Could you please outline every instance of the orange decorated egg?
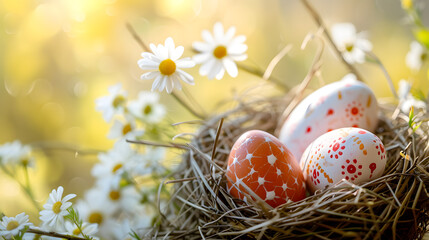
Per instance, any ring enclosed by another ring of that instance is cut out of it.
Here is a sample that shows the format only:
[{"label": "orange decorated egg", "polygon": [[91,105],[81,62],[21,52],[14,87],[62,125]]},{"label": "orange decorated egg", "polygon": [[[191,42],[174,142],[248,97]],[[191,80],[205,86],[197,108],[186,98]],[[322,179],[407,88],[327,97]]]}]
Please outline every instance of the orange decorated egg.
[{"label": "orange decorated egg", "polygon": [[228,190],[231,195],[246,202],[250,197],[256,200],[262,200],[272,207],[276,207],[287,202],[288,200],[297,201],[304,199],[306,195],[305,183],[302,171],[290,151],[277,138],[266,132],[257,130],[253,130],[245,133],[238,138],[230,152],[227,171]]}]

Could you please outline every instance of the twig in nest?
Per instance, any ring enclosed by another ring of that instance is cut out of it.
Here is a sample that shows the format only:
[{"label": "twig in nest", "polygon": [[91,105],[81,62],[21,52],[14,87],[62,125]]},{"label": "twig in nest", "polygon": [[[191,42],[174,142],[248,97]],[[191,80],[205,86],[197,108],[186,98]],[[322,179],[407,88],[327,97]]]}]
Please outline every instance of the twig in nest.
[{"label": "twig in nest", "polygon": [[145,140],[141,140],[135,141],[137,140],[130,140],[128,139],[125,141],[129,143],[140,144],[154,146],[158,147],[175,148],[188,150],[189,149],[186,145],[174,143],[170,143],[164,144],[166,143],[161,143],[153,142]]},{"label": "twig in nest", "polygon": [[[324,49],[324,42],[320,37],[320,32],[322,29],[320,28],[318,32],[314,35],[310,35],[311,39],[315,37],[317,37],[320,41],[319,40],[320,45],[319,46],[311,67],[309,71],[304,79],[301,83],[298,88],[295,96],[290,103],[283,113],[281,117],[279,122],[280,126],[287,118],[292,111],[301,100],[303,96],[304,91],[307,87],[314,75],[319,71],[322,64],[321,59],[322,54]],[[306,37],[303,43],[302,49],[303,47],[304,49],[308,41]]]},{"label": "twig in nest", "polygon": [[262,77],[264,80],[268,80],[271,76],[272,73],[274,69],[282,58],[292,49],[292,45],[290,44],[288,44],[271,60],[266,69]]},{"label": "twig in nest", "polygon": [[[239,68],[249,73],[259,77],[263,77],[264,75],[264,71],[241,63],[236,63],[238,68]],[[285,85],[282,81],[272,76],[271,76],[266,80],[270,80],[277,85],[282,88],[286,91],[289,91],[289,86]]]},{"label": "twig in nest", "polygon": [[216,146],[217,148],[218,141],[222,127],[224,120],[224,118],[221,118],[216,134],[216,136],[214,142],[213,150],[212,152],[211,159],[214,160],[214,158],[216,151]]},{"label": "twig in nest", "polygon": [[327,38],[330,44],[334,49],[337,55],[353,74],[355,74],[358,80],[363,81],[363,79],[361,75],[354,66],[347,62],[344,57],[340,50],[338,49],[328,31],[322,19],[315,9],[314,8],[308,1],[309,0],[301,0],[301,1],[304,5],[310,14],[316,22],[318,26],[322,28],[326,38]]}]

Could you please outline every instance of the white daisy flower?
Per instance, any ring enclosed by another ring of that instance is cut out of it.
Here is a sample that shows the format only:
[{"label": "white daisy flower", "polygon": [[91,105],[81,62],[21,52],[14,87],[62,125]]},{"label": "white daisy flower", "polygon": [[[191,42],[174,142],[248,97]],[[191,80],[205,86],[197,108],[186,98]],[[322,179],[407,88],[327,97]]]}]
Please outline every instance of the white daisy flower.
[{"label": "white daisy flower", "polygon": [[129,240],[133,239],[130,234],[134,232],[141,236],[145,234],[149,229],[151,227],[151,221],[153,216],[154,215],[150,216],[148,214],[139,212],[140,213],[136,214],[136,218],[130,219],[126,218],[112,223],[112,234],[114,238],[114,239],[121,240]]},{"label": "white daisy flower", "polygon": [[44,210],[40,211],[40,220],[42,220],[43,224],[49,228],[57,228],[64,225],[64,216],[69,215],[67,209],[72,206],[72,203],[68,201],[77,196],[74,194],[69,194],[63,198],[62,197],[64,189],[60,185],[57,190],[53,189],[51,193],[49,194],[49,198],[47,202],[44,206]]},{"label": "white daisy flower", "polygon": [[236,31],[235,27],[231,27],[224,33],[223,25],[218,21],[214,26],[213,31],[213,35],[207,30],[202,31],[202,37],[205,42],[193,42],[193,48],[200,53],[196,55],[192,59],[197,63],[202,64],[199,70],[200,75],[206,76],[210,79],[214,78],[219,79],[223,78],[225,71],[232,77],[236,77],[238,74],[238,70],[235,61],[242,61],[248,58],[245,53],[248,47],[244,43],[246,39],[245,35],[241,35],[234,37]]},{"label": "white daisy flower", "polygon": [[91,190],[98,193],[97,194],[104,197],[108,203],[113,208],[117,210],[123,211],[132,215],[139,211],[140,208],[144,208],[141,204],[142,195],[135,189],[134,185],[130,186],[120,187],[118,183],[105,181],[104,184],[101,184]]},{"label": "white daisy flower", "polygon": [[76,236],[83,237],[83,233],[84,234],[87,236],[94,236],[98,231],[98,224],[94,223],[91,224],[87,222],[83,222],[82,225],[81,229],[79,229],[77,225],[71,222],[67,221],[65,223],[65,228],[67,233],[71,235]]},{"label": "white daisy flower", "polygon": [[345,60],[350,64],[355,63],[363,63],[365,60],[365,52],[368,52],[372,50],[372,46],[371,42],[366,39],[363,33],[357,33],[354,25],[350,23],[339,23],[334,25],[333,25],[331,29],[332,33],[332,37],[334,42],[337,47],[342,53]]},{"label": "white daisy flower", "polygon": [[424,61],[427,57],[428,56],[428,52],[426,48],[416,41],[413,41],[410,45],[410,51],[407,53],[406,58],[406,64],[411,70],[415,71],[419,71],[422,66]]},{"label": "white daisy flower", "polygon": [[148,52],[144,52],[140,55],[144,58],[138,61],[139,67],[144,70],[153,70],[153,71],[146,73],[141,76],[141,79],[155,79],[152,86],[152,91],[157,90],[162,91],[165,87],[167,93],[171,93],[174,88],[181,90],[181,85],[180,80],[194,86],[194,78],[189,74],[182,70],[182,68],[190,68],[195,66],[195,62],[188,58],[179,59],[182,55],[184,51],[184,46],[179,46],[176,48],[172,38],[170,37],[165,40],[165,45],[159,44],[156,47],[153,43],[149,45],[153,53]]},{"label": "white daisy flower", "polygon": [[14,236],[16,236],[26,228],[32,226],[32,223],[29,222],[29,216],[24,213],[20,213],[14,217],[10,217],[4,216],[1,221],[0,224],[0,236],[6,239],[14,239]]},{"label": "white daisy flower", "polygon": [[79,200],[76,204],[76,208],[83,222],[87,222],[90,224],[98,224],[98,235],[105,237],[110,240],[109,234],[110,232],[109,219],[117,211],[117,207],[109,202],[104,194],[100,194],[99,189],[94,188],[87,191],[84,199]]},{"label": "white daisy flower", "polygon": [[159,103],[159,94],[157,93],[143,91],[138,94],[138,100],[130,101],[129,105],[129,109],[131,113],[145,122],[150,123],[157,123],[161,121],[164,117],[166,113],[165,107]]},{"label": "white daisy flower", "polygon": [[110,94],[108,96],[104,96],[97,99],[96,100],[96,110],[102,112],[104,120],[107,122],[111,121],[114,115],[117,114],[122,114],[124,111],[125,106],[126,102],[127,92],[122,89],[122,85],[119,83],[117,84],[112,86],[108,88],[108,90]]},{"label": "white daisy flower", "polygon": [[146,153],[142,154],[142,157],[130,163],[130,170],[132,175],[135,176],[141,176],[149,174],[158,173],[162,173],[167,169],[163,166],[162,162],[165,158],[166,152],[165,148],[155,147],[145,147],[145,152]]},{"label": "white daisy flower", "polygon": [[99,160],[100,158],[100,163],[97,163],[93,168],[91,172],[93,176],[97,178],[97,183],[101,183],[104,181],[113,181],[119,183],[122,173],[129,170],[131,168],[130,163],[141,157],[136,151],[131,148],[130,144],[124,141],[118,141],[111,150],[106,153],[102,153],[98,155]]},{"label": "white daisy flower", "polygon": [[399,99],[399,106],[402,112],[406,113],[407,115],[410,111],[411,107],[414,107],[414,109],[419,110],[426,111],[427,109],[427,104],[423,101],[416,99],[410,92],[411,88],[411,84],[408,81],[404,80],[400,80],[399,85],[398,93]]},{"label": "white daisy flower", "polygon": [[31,147],[27,145],[23,145],[20,141],[16,140],[16,141],[8,143],[3,144],[5,145],[0,146],[0,161],[2,164],[9,165],[17,165],[30,166],[30,167],[34,166],[34,159],[31,155]]},{"label": "white daisy flower", "polygon": [[[40,238],[40,235],[32,233],[28,233],[26,232],[23,236],[23,238],[21,239],[26,240],[40,240],[43,238]],[[42,239],[45,240],[45,238]]]},{"label": "white daisy flower", "polygon": [[144,131],[140,129],[141,130],[137,129],[136,122],[132,120],[128,120],[124,122],[117,120],[115,120],[113,125],[109,132],[108,137],[110,139],[127,139],[134,140],[138,137],[142,136],[144,133]]}]

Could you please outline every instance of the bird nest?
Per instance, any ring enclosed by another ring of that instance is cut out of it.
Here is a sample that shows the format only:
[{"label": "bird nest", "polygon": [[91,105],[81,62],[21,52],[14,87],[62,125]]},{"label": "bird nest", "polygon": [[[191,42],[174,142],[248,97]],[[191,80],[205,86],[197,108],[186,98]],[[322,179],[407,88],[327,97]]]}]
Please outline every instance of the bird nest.
[{"label": "bird nest", "polygon": [[407,116],[400,114],[391,117],[394,109],[382,106],[382,113],[379,118],[379,124],[375,133],[384,142],[387,152],[387,163],[384,173],[380,178],[358,185],[353,184],[344,180],[333,187],[326,189],[297,202],[290,201],[274,209],[268,209],[264,204],[247,204],[240,200],[232,197],[226,189],[227,179],[225,174],[230,150],[238,137],[248,130],[257,129],[274,134],[279,124],[279,118],[284,110],[285,100],[276,98],[240,103],[238,107],[208,120],[196,133],[186,152],[178,169],[173,176],[173,193],[166,206],[160,209],[160,217],[157,226],[149,234],[154,238],[183,239],[323,239],[351,238],[356,239],[421,239],[427,230],[429,222],[429,196],[427,190],[429,183],[429,155],[428,124],[424,122],[416,132],[409,128]]}]

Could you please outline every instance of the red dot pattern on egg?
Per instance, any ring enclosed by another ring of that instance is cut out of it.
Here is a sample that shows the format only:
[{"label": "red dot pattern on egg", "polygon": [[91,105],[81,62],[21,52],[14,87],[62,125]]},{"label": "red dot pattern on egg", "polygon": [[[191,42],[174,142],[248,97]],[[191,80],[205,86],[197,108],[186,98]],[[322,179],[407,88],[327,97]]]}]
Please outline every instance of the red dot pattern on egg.
[{"label": "red dot pattern on egg", "polygon": [[345,110],[346,112],[346,117],[351,121],[359,121],[360,118],[363,117],[363,114],[365,110],[361,103],[357,103],[356,101],[352,101],[351,103],[347,104],[347,106]]},{"label": "red dot pattern on egg", "polygon": [[293,201],[298,201],[305,198],[305,181],[301,169],[291,153],[282,143],[273,136],[263,131],[254,130],[245,133],[235,143],[229,157],[227,173],[228,185],[228,190],[232,196],[246,201],[248,196],[252,196],[247,189],[250,189],[270,206],[275,207],[285,203],[289,199]]},{"label": "red dot pattern on egg", "polygon": [[345,164],[340,167],[343,169],[342,174],[346,180],[349,180],[354,181],[355,179],[359,179],[357,178],[362,175],[362,165],[358,164],[357,163],[357,159],[353,159],[352,161],[348,159],[347,159]]}]

